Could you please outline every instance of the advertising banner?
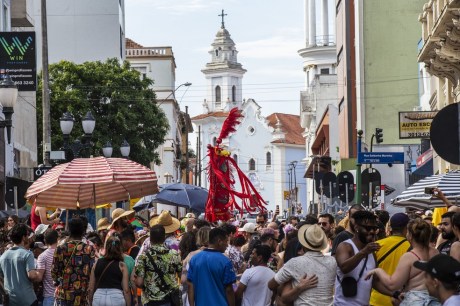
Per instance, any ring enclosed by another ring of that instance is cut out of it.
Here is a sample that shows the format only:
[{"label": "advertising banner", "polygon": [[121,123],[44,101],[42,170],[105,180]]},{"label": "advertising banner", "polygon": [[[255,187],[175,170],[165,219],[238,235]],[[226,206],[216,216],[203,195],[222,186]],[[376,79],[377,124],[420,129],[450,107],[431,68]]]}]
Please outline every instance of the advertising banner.
[{"label": "advertising banner", "polygon": [[18,87],[19,91],[36,91],[36,47],[35,32],[0,32],[0,70],[3,70],[10,75],[12,79]]},{"label": "advertising banner", "polygon": [[412,112],[399,112],[399,138],[402,139],[430,138],[430,131],[431,123],[437,112],[429,111],[414,111]]}]

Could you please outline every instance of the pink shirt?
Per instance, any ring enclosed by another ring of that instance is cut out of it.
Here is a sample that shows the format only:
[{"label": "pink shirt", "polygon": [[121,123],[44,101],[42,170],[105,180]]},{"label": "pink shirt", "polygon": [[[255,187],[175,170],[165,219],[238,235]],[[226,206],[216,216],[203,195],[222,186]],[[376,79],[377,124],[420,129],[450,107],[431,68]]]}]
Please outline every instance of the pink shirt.
[{"label": "pink shirt", "polygon": [[37,260],[37,269],[40,270],[45,270],[43,277],[43,291],[44,297],[54,297],[55,288],[51,275],[51,267],[53,262],[53,258],[55,250],[55,248],[48,248],[41,254],[39,256]]}]

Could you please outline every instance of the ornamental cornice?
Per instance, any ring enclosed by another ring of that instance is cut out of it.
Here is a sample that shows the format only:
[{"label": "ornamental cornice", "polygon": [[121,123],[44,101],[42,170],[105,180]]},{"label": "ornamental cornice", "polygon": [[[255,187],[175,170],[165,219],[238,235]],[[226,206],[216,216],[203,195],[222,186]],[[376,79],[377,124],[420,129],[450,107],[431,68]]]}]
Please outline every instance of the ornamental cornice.
[{"label": "ornamental cornice", "polygon": [[[440,48],[434,48],[436,53],[444,62],[448,61],[455,65],[456,64],[460,61],[460,45],[454,41],[449,39],[443,39],[438,43],[439,47]],[[452,35],[455,32],[451,32]]]}]

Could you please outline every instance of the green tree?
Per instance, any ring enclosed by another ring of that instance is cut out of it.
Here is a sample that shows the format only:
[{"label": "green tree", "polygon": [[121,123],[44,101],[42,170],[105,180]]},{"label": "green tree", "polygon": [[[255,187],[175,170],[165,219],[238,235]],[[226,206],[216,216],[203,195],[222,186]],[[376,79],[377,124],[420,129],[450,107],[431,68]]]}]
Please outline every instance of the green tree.
[{"label": "green tree", "polygon": [[[121,63],[116,59],[110,59],[105,62],[87,62],[80,64],[64,61],[49,66],[50,110],[52,145],[52,150],[60,150],[64,144],[59,120],[66,111],[71,112],[75,120],[70,141],[81,138],[84,134],[80,120],[86,115],[87,111],[91,111],[96,121],[96,126],[93,133],[91,154],[95,156],[102,156],[102,147],[108,141],[112,142],[113,152],[113,157],[121,157],[119,147],[125,138],[131,146],[130,159],[147,166],[152,162],[157,164],[161,162],[155,150],[163,142],[169,127],[167,119],[163,111],[157,105],[154,91],[148,87],[154,82],[147,78],[141,79],[139,73],[131,68],[128,62]],[[42,160],[42,81],[40,77],[37,95],[37,120],[38,128],[39,160]]]}]

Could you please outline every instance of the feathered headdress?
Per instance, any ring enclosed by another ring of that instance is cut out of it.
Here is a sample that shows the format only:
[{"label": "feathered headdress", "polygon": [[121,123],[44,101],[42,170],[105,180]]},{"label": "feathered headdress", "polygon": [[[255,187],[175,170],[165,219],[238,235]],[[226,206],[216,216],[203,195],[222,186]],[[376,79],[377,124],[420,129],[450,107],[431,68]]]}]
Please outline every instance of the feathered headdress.
[{"label": "feathered headdress", "polygon": [[[207,219],[213,222],[219,220],[228,220],[231,216],[231,210],[236,209],[242,214],[244,209],[250,212],[254,212],[258,208],[264,211],[266,203],[251,182],[238,166],[234,159],[230,156],[230,152],[224,150],[221,146],[222,140],[228,137],[232,133],[236,131],[235,127],[240,123],[240,120],[243,116],[237,108],[233,108],[224,122],[219,136],[216,141],[216,146],[208,145],[208,155],[209,159],[208,170],[208,176],[210,185],[205,214]],[[235,178],[233,172],[235,172],[241,186],[241,191],[234,190]],[[237,204],[235,197],[241,198],[241,206]]]}]

